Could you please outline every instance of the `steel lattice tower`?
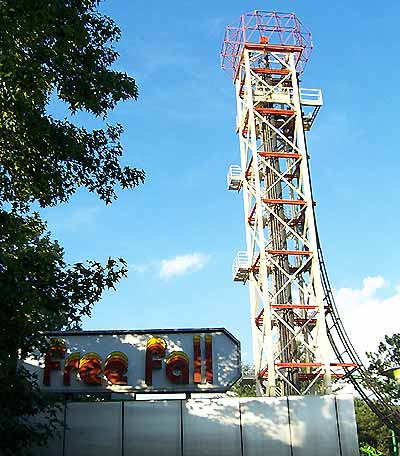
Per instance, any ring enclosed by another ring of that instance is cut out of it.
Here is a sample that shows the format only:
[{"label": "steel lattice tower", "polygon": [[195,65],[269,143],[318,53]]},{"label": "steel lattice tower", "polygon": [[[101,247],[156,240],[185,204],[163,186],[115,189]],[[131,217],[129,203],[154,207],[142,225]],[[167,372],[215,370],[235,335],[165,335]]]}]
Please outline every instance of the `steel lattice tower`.
[{"label": "steel lattice tower", "polygon": [[355,350],[339,316],[326,270],[316,225],[305,132],[310,130],[322,104],[322,92],[318,89],[299,88],[299,78],[309,58],[312,47],[311,33],[305,28],[293,13],[255,11],[241,16],[238,25],[227,28],[221,53],[222,67],[233,71],[237,105],[236,131],[240,141],[241,166],[230,166],[227,188],[243,192],[247,250],[238,254],[233,266],[233,280],[249,283],[251,319],[257,395],[323,394],[332,392],[332,381],[336,378],[351,382],[357,392],[377,416],[400,437],[400,412],[395,402],[368,371]]},{"label": "steel lattice tower", "polygon": [[343,368],[356,367],[354,363],[332,362],[333,352],[328,338],[326,322],[327,304],[323,287],[312,193],[305,132],[310,129],[322,104],[321,90],[300,88],[298,77],[309,57],[312,47],[311,35],[293,13],[272,13],[255,11],[241,17],[239,26],[227,28],[221,54],[223,67],[233,70],[237,104],[237,131],[240,142],[241,166],[231,166],[228,177],[228,188],[243,192],[247,250],[238,254],[233,267],[234,280],[248,282],[250,291],[250,305],[254,356],[258,395],[277,395],[327,393],[332,392],[332,376],[340,376]]}]

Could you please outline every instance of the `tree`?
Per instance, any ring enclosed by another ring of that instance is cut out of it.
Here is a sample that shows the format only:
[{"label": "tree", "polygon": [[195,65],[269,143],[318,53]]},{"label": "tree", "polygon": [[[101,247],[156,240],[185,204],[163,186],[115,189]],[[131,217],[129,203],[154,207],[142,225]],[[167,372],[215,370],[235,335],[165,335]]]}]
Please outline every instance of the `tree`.
[{"label": "tree", "polygon": [[246,382],[244,377],[254,377],[254,366],[246,363],[242,363],[242,377],[233,385],[229,391],[236,396],[241,397],[252,397],[256,396],[255,377],[253,382]]},{"label": "tree", "polygon": [[[35,351],[44,352],[47,347],[47,341],[41,331],[79,327],[82,315],[89,315],[93,304],[100,298],[104,289],[111,287],[126,273],[124,260],[115,261],[110,258],[105,266],[93,261],[75,264],[71,268],[63,261],[63,251],[57,242],[52,242],[37,214],[25,217],[16,216],[2,211],[0,215],[0,240],[1,244],[0,265],[0,284],[2,303],[0,310],[0,321],[4,322],[0,329],[1,364],[0,375],[0,401],[3,412],[0,417],[0,443],[15,454],[20,446],[24,446],[30,443],[44,443],[57,424],[55,412],[51,399],[40,394],[35,379],[24,369],[16,369],[16,358],[24,359]],[[39,412],[46,413],[49,418],[49,427],[39,426],[35,429],[20,417],[34,415]]]},{"label": "tree", "polygon": [[[394,403],[400,399],[400,391],[399,386],[394,379],[392,379],[385,374],[387,370],[400,365],[400,334],[394,334],[391,336],[385,336],[384,341],[379,344],[377,352],[368,352],[367,356],[370,362],[368,369],[373,380],[377,388],[388,395]],[[390,429],[386,427],[363,401],[355,399],[355,407],[360,444],[363,454],[392,454],[392,438]]]},{"label": "tree", "polygon": [[374,456],[384,456],[384,454],[378,450],[377,450],[368,444],[363,443],[360,447],[360,453],[361,455]]},{"label": "tree", "polygon": [[[390,454],[391,446],[391,440],[390,431],[371,410],[365,402],[357,398],[355,400],[355,408],[357,425],[360,448],[371,448],[386,455]],[[374,454],[371,449],[370,454]]]},{"label": "tree", "polygon": [[[41,331],[78,328],[83,315],[90,315],[92,307],[100,298],[105,289],[112,288],[126,273],[126,263],[121,259],[109,259],[105,265],[92,261],[70,265],[66,264],[62,247],[46,232],[46,224],[30,209],[34,203],[44,207],[66,202],[78,187],[84,187],[108,204],[116,198],[116,187],[132,188],[144,181],[144,171],[121,165],[122,146],[120,141],[123,126],[106,124],[107,114],[119,101],[138,97],[138,91],[134,78],[110,68],[119,55],[111,44],[119,39],[120,31],[112,19],[99,13],[97,0],[0,0],[0,287],[0,401],[2,412],[0,419],[0,448],[4,454],[24,454],[25,449],[34,444],[43,445],[57,427],[56,410],[50,399],[40,393],[34,378],[22,368],[17,368],[16,361],[48,347]],[[103,120],[103,128],[90,131],[73,123],[73,114],[83,110]],[[50,101],[55,98],[65,104],[70,114],[65,120],[55,119],[50,113]],[[44,412],[48,417],[47,425],[35,425],[24,418]]]},{"label": "tree", "polygon": [[135,80],[125,74],[109,69],[119,55],[110,44],[119,39],[120,31],[111,18],[101,15],[97,10],[98,0],[0,0],[0,113],[0,197],[3,203],[10,203],[14,208],[25,209],[35,200],[43,207],[67,201],[77,187],[84,186],[109,204],[116,196],[115,186],[134,187],[144,180],[144,171],[118,164],[122,149],[119,139],[123,129],[120,125],[110,126],[90,132],[75,125],[69,120],[55,120],[47,111],[51,96],[56,95],[68,108],[72,115],[81,109],[106,119],[108,110],[113,109],[118,101],[137,97],[138,92]]},{"label": "tree", "polygon": [[400,367],[400,332],[391,336],[386,335],[384,341],[379,344],[377,353],[367,353],[370,363],[368,369],[378,386],[394,400],[400,400],[400,386],[395,380],[384,374],[386,370],[396,367]]}]

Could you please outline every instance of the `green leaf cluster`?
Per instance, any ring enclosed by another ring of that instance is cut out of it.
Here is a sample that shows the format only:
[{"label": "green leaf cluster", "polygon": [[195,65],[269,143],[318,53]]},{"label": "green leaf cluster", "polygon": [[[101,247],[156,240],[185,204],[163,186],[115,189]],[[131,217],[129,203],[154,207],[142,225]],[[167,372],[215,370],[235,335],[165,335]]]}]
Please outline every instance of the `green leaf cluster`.
[{"label": "green leaf cluster", "polygon": [[383,454],[382,452],[377,450],[368,444],[364,443],[360,446],[360,453],[361,455],[378,456],[384,456],[384,452]]},{"label": "green leaf cluster", "polygon": [[[390,454],[391,446],[391,437],[390,430],[382,423],[374,412],[373,413],[366,403],[360,399],[356,398],[355,401],[355,408],[359,441],[361,454],[367,454],[376,455],[383,454],[387,455]],[[376,452],[371,452],[373,450]]]},{"label": "green leaf cluster", "polygon": [[106,288],[111,288],[128,272],[124,259],[114,260],[110,258],[104,266],[96,261],[90,260],[84,263],[77,263],[72,266],[67,265],[63,258],[64,252],[57,241],[52,241],[37,213],[27,216],[21,216],[0,211],[0,286],[2,298],[0,310],[0,318],[3,323],[0,329],[0,346],[13,357],[16,347],[22,360],[33,351],[43,349],[41,332],[50,330],[73,329],[79,328],[82,317],[90,315],[93,304],[97,302]]},{"label": "green leaf cluster", "polygon": [[391,336],[386,335],[384,340],[379,344],[377,352],[366,353],[370,363],[368,369],[376,384],[394,400],[400,400],[400,385],[392,378],[391,378],[383,373],[391,368],[400,367],[400,333],[396,333]]},{"label": "green leaf cluster", "polygon": [[249,384],[243,381],[243,377],[248,376],[254,376],[254,366],[247,363],[242,363],[241,367],[242,369],[242,377],[230,388],[229,392],[238,397],[256,397],[256,388],[255,384]]},{"label": "green leaf cluster", "polygon": [[115,186],[120,185],[124,188],[133,187],[144,181],[144,172],[133,167],[121,166],[119,162],[122,152],[120,140],[122,125],[106,125],[101,129],[90,131],[76,125],[69,120],[54,119],[48,112],[49,100],[56,97],[66,103],[71,114],[83,110],[105,119],[109,110],[119,101],[138,97],[138,91],[134,78],[110,68],[119,55],[111,44],[119,39],[120,31],[112,19],[97,12],[98,1],[90,0],[0,0],[0,199],[18,208],[26,208],[35,200],[43,207],[67,201],[77,188],[82,186],[97,194],[108,204],[116,197]]},{"label": "green leaf cluster", "polygon": [[[144,181],[144,172],[134,167],[121,165],[122,147],[120,140],[123,126],[107,124],[107,115],[119,101],[138,98],[138,90],[134,78],[112,68],[119,54],[113,46],[120,36],[120,30],[113,20],[98,11],[99,0],[0,0],[0,409],[0,453],[7,455],[29,454],[29,447],[46,444],[47,439],[57,431],[57,408],[54,399],[41,393],[35,378],[22,368],[19,362],[37,351],[47,350],[47,343],[42,331],[80,328],[82,317],[90,315],[92,308],[106,289],[113,288],[128,273],[124,259],[108,259],[105,264],[92,260],[70,265],[64,260],[64,250],[47,230],[46,224],[32,208],[53,206],[66,201],[82,186],[108,204],[117,198],[117,188],[133,188]],[[97,117],[102,127],[90,131],[74,122],[74,114],[82,110]],[[69,113],[66,119],[57,119],[49,113],[53,102],[64,103]],[[32,418],[40,414],[48,417],[44,423],[35,422]]]}]

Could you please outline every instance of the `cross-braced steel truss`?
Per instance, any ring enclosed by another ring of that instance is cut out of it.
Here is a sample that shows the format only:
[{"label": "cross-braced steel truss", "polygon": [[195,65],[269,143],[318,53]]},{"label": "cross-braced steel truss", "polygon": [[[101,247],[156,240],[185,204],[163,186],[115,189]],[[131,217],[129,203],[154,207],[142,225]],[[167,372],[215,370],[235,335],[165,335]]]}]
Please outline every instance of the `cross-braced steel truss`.
[{"label": "cross-braced steel truss", "polygon": [[237,114],[237,129],[240,139],[242,179],[246,226],[247,253],[254,346],[254,360],[260,388],[268,395],[283,394],[304,394],[320,386],[319,379],[324,378],[324,391],[331,392],[330,347],[326,332],[324,298],[321,282],[312,198],[305,140],[301,94],[298,84],[293,46],[273,46],[262,44],[245,46],[236,76]]},{"label": "cross-braced steel truss", "polygon": [[[223,55],[233,68],[237,103],[237,132],[240,138],[241,168],[230,168],[229,188],[243,191],[245,218],[247,251],[239,253],[234,266],[234,280],[249,282],[252,329],[253,333],[253,353],[259,394],[305,394],[317,392],[331,393],[333,376],[339,375],[336,369],[346,367],[343,363],[330,363],[332,352],[327,333],[325,296],[322,284],[318,246],[305,136],[305,130],[309,130],[322,104],[322,91],[315,89],[299,89],[298,74],[311,48],[311,35],[303,30],[299,21],[293,14],[256,12],[242,16],[240,27],[228,29],[223,48]],[[269,41],[276,35],[279,39],[278,44]]]},{"label": "cross-braced steel truss", "polygon": [[292,13],[255,11],[241,16],[238,26],[228,27],[221,52],[223,67],[233,70],[237,102],[237,132],[240,138],[241,166],[231,166],[228,175],[228,189],[243,191],[247,250],[238,253],[233,266],[233,279],[249,283],[257,393],[264,395],[330,393],[334,377],[349,381],[375,414],[400,437],[400,414],[393,399],[377,384],[354,349],[338,314],[326,271],[316,227],[305,137],[305,131],[310,129],[322,104],[321,90],[299,88],[298,76],[303,70],[312,48],[311,34]]}]

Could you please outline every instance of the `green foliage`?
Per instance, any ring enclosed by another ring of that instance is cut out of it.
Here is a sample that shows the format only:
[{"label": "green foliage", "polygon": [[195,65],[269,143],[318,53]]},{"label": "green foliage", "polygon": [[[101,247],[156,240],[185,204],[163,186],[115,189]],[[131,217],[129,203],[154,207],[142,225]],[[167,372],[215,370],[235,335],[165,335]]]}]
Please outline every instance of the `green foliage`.
[{"label": "green foliage", "polygon": [[235,383],[230,390],[230,392],[239,397],[256,397],[256,389],[255,384],[248,384],[243,381],[243,377],[250,376],[254,376],[254,367],[246,363],[242,363],[242,378]]},{"label": "green foliage", "polygon": [[[377,352],[371,352],[366,354],[370,362],[368,369],[376,387],[388,395],[392,399],[394,403],[400,399],[400,391],[399,386],[396,381],[383,374],[386,370],[400,365],[400,334],[395,334],[391,336],[385,336],[385,340],[379,344]],[[387,455],[392,454],[392,439],[390,429],[385,426],[363,401],[356,399],[355,406],[361,454],[366,454],[377,455],[382,454]],[[391,419],[395,419],[394,415]]]},{"label": "green foliage", "polygon": [[361,455],[376,456],[384,456],[384,453],[381,452],[369,445],[364,443],[360,447],[360,451]]},{"label": "green foliage", "polygon": [[394,400],[400,400],[400,385],[383,373],[388,369],[396,367],[400,367],[400,332],[391,336],[385,336],[385,340],[379,344],[377,353],[367,353],[370,363],[368,370],[369,370],[377,385]]},{"label": "green foliage", "polygon": [[[45,445],[49,437],[59,434],[59,420],[57,414],[59,407],[54,397],[41,394],[36,379],[29,372],[22,368],[5,378],[5,368],[0,370],[0,402],[2,406],[2,412],[0,415],[0,454],[9,455],[21,455],[30,454],[28,448],[32,446],[41,446]],[[39,413],[46,419],[41,422],[35,423],[25,418],[35,416]]]},{"label": "green foliage", "polygon": [[56,94],[60,100],[64,101],[72,114],[82,109],[106,119],[108,110],[112,109],[118,101],[137,97],[138,93],[134,79],[125,74],[109,69],[119,55],[110,44],[119,39],[120,31],[113,21],[97,12],[98,0],[37,0],[33,1],[15,0],[0,0],[0,199],[18,208],[27,208],[35,199],[42,207],[67,201],[77,188],[83,186],[109,204],[116,196],[115,187],[118,183],[124,188],[137,186],[144,178],[144,172],[127,166],[121,167],[118,160],[123,152],[119,139],[123,129],[120,125],[110,126],[90,132],[68,120],[55,120],[46,110],[51,97]]},{"label": "green foliage", "polygon": [[[400,386],[395,380],[385,373],[388,369],[400,366],[400,332],[391,336],[386,335],[384,341],[379,344],[377,352],[371,352],[366,354],[370,362],[368,369],[376,387],[389,397],[393,403],[398,405],[400,398]],[[360,441],[368,443],[385,454],[392,454],[392,443],[389,429],[381,424],[376,416],[372,412],[368,410],[370,417],[364,417],[361,421],[360,427],[363,433],[360,437]],[[397,426],[400,426],[400,415],[397,405],[396,413],[392,414],[391,419],[397,421]],[[367,409],[367,405],[363,405],[363,409]],[[365,410],[361,415],[366,415]]]},{"label": "green foliage", "polygon": [[[381,452],[386,455],[390,454],[391,444],[391,440],[390,431],[361,399],[355,398],[355,408],[359,441],[360,443],[360,448],[369,446],[376,450]],[[365,453],[368,454],[375,454],[373,453]]]},{"label": "green foliage", "polygon": [[[20,216],[0,210],[0,286],[2,301],[0,308],[0,401],[3,412],[0,421],[0,441],[8,446],[10,454],[16,454],[19,447],[27,445],[28,442],[38,444],[45,442],[57,423],[55,412],[51,399],[41,395],[34,378],[22,368],[16,371],[17,359],[24,359],[36,350],[42,352],[47,350],[47,342],[41,331],[79,328],[82,316],[90,314],[93,304],[98,301],[106,288],[112,288],[127,272],[125,261],[109,259],[105,266],[95,261],[89,261],[68,266],[63,259],[64,252],[56,241],[52,241],[38,215]],[[40,412],[48,417],[46,426],[29,423],[20,417],[33,416]]]},{"label": "green foliage", "polygon": [[113,287],[127,272],[125,261],[109,259],[105,267],[94,261],[78,263],[70,267],[63,261],[63,250],[57,241],[51,241],[49,234],[45,232],[45,226],[36,213],[31,216],[20,216],[0,211],[0,283],[2,299],[0,310],[0,321],[7,323],[0,330],[0,346],[13,357],[16,347],[20,352],[20,357],[24,358],[35,349],[44,349],[40,331],[78,328],[82,317],[90,315],[93,304],[99,300],[104,290]]},{"label": "green foliage", "polygon": [[[120,37],[120,30],[112,20],[97,11],[99,0],[0,0],[0,305],[0,450],[6,455],[26,454],[31,445],[44,445],[57,428],[57,408],[53,399],[42,394],[34,377],[21,367],[17,368],[17,362],[48,347],[42,331],[79,328],[83,316],[89,316],[93,306],[101,297],[105,289],[112,288],[127,272],[125,260],[109,258],[105,265],[92,260],[72,265],[66,264],[62,247],[51,238],[38,214],[30,212],[32,205],[52,206],[65,201],[81,186],[107,203],[114,201],[117,187],[132,188],[144,181],[144,172],[133,167],[120,165],[122,147],[120,141],[123,126],[106,124],[107,114],[120,100],[137,99],[138,91],[134,78],[110,68],[119,55],[112,45]],[[90,131],[72,122],[77,111],[85,111],[99,118],[104,127]],[[68,118],[59,121],[49,114],[53,100],[63,101],[69,112]],[[48,421],[42,425],[26,418],[44,414]]]}]

